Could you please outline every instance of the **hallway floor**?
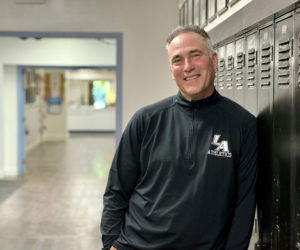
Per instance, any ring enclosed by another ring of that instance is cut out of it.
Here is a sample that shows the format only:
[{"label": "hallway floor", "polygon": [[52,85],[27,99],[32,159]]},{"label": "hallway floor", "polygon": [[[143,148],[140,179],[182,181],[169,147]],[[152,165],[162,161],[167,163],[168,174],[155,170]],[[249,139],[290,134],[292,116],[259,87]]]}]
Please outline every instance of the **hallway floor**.
[{"label": "hallway floor", "polygon": [[[102,209],[102,197],[105,187],[108,173],[115,149],[115,139],[113,134],[92,135],[86,136],[74,135],[65,142],[55,143],[45,143],[28,154],[26,160],[26,175],[13,179],[0,180],[0,250],[100,250],[102,246],[99,226]],[[253,241],[249,249],[254,249]]]},{"label": "hallway floor", "polygon": [[115,139],[113,134],[104,134],[100,136],[94,135],[83,137],[76,135],[65,142],[57,143],[46,143],[28,154],[26,160],[26,174],[16,179],[0,180],[0,250],[100,250],[101,248],[101,239],[99,229],[99,225],[102,208],[102,195],[104,191],[108,172],[115,149]]}]

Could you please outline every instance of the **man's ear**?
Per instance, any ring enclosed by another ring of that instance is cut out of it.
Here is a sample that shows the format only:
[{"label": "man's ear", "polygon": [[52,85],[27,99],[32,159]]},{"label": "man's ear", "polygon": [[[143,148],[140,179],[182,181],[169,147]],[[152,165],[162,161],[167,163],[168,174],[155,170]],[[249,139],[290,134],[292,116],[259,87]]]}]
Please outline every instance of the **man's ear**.
[{"label": "man's ear", "polygon": [[212,57],[215,71],[216,69],[217,71],[218,65],[218,56],[216,52],[214,50]]},{"label": "man's ear", "polygon": [[172,70],[172,66],[169,62],[169,69],[171,73],[173,81],[174,80],[175,80]]}]

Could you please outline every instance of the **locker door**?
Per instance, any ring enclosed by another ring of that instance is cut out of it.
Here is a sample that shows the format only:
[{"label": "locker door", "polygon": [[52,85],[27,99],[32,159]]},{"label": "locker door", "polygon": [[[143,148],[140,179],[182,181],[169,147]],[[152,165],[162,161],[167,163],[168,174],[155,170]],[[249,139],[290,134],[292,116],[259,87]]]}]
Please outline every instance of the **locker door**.
[{"label": "locker door", "polygon": [[234,93],[235,75],[234,61],[235,53],[235,45],[233,41],[225,46],[226,50],[226,58],[225,62],[226,66],[225,85],[225,95],[232,100],[234,100]]},{"label": "locker door", "polygon": [[294,99],[293,120],[295,121],[294,126],[294,134],[293,136],[295,140],[294,161],[293,170],[294,171],[290,174],[295,176],[295,182],[291,191],[294,195],[292,199],[293,199],[293,204],[292,204],[294,208],[292,218],[292,222],[294,222],[292,225],[293,231],[292,233],[294,241],[292,244],[295,244],[300,249],[300,153],[299,155],[300,149],[300,117],[298,111],[300,107],[300,22],[300,8],[295,11],[294,26],[294,75],[293,73],[294,79],[294,87],[293,85],[294,93]]},{"label": "locker door", "polygon": [[200,0],[200,27],[204,28],[203,27],[207,24],[207,0]]},{"label": "locker door", "polygon": [[245,38],[242,38],[236,41],[235,65],[235,101],[241,105],[244,106],[244,93],[245,67]]},{"label": "locker door", "polygon": [[[218,90],[218,67],[215,71],[214,85],[216,90]],[[217,51],[217,50],[218,49],[214,50]]]},{"label": "locker door", "polygon": [[294,86],[293,79],[293,21],[292,12],[275,21],[275,57],[274,102],[274,137],[275,163],[274,167],[279,168],[280,173],[279,218],[279,237],[280,241],[279,243],[280,249],[291,249],[296,246],[291,246],[291,230],[293,214],[293,210],[291,202],[293,199],[291,192],[291,185],[293,185],[294,180],[291,174],[293,170],[293,160],[292,156],[293,129],[292,115],[293,105],[293,88]]},{"label": "locker door", "polygon": [[259,229],[259,241],[255,248],[260,249],[277,249],[278,229],[278,219],[279,183],[279,174],[273,167],[273,85],[273,68],[274,28],[273,24],[267,24],[259,29],[258,70],[258,80],[257,89],[258,101],[257,105],[258,113],[257,119],[258,123],[258,137],[259,147],[258,164],[259,168],[258,183],[258,207]]},{"label": "locker door", "polygon": [[257,114],[257,87],[256,89],[257,83],[257,61],[258,39],[258,32],[256,32],[246,36],[246,75],[245,82],[246,84],[244,90],[244,104],[246,109],[254,115],[256,116]]},{"label": "locker door", "polygon": [[217,79],[218,83],[218,91],[221,95],[225,96],[225,90],[224,92],[225,86],[225,76],[226,72],[225,55],[225,46],[222,46],[224,47],[220,47],[217,51],[218,55],[218,71],[217,69],[218,75]]},{"label": "locker door", "polygon": [[295,132],[296,136],[295,137],[296,141],[295,150],[295,163],[296,167],[295,174],[296,181],[295,185],[295,189],[293,192],[295,195],[295,217],[294,221],[296,222],[294,226],[294,236],[296,241],[295,244],[300,249],[300,153],[299,155],[300,149],[300,116],[298,112],[300,108],[300,9],[297,9],[294,23],[295,35],[295,47],[294,51],[295,59],[295,66],[294,68],[295,84],[294,88],[295,92],[295,108],[293,114],[295,121]]}]

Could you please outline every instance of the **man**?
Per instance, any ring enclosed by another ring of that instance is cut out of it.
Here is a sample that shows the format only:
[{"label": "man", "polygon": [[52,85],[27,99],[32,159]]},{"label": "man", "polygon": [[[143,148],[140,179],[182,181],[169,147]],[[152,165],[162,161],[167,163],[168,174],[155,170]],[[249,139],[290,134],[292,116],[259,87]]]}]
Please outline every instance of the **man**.
[{"label": "man", "polygon": [[141,109],[134,115],[124,132],[113,161],[104,198],[104,207],[101,225],[104,249],[119,250],[139,249],[144,250],[184,250],[227,249],[238,250],[247,249],[251,235],[255,206],[256,152],[256,119],[240,106],[218,94],[213,85],[215,72],[217,65],[217,54],[213,51],[210,39],[206,32],[195,25],[176,28],[167,39],[167,49],[172,75],[179,89],[178,94]]}]

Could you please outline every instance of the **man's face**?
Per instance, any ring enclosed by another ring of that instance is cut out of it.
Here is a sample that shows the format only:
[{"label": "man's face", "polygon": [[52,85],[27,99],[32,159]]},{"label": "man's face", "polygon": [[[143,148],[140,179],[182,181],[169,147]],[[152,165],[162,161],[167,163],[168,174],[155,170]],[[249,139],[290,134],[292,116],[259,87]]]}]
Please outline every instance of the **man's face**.
[{"label": "man's face", "polygon": [[168,54],[172,76],[183,96],[188,100],[199,100],[208,97],[213,93],[214,89],[213,83],[215,74],[215,70],[217,67],[217,55],[215,52],[211,55],[209,54],[209,50],[204,39],[199,34],[192,32],[180,34],[173,39],[168,48]]}]

